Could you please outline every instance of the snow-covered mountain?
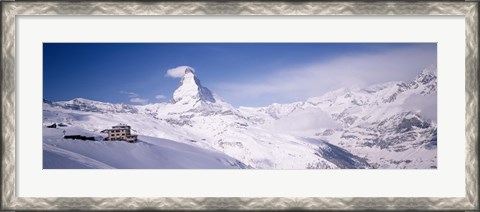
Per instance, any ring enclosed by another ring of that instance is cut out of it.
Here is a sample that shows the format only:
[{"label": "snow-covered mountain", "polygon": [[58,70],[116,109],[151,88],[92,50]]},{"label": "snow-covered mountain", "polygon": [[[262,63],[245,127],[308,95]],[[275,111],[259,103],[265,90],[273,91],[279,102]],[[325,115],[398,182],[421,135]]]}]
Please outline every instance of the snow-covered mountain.
[{"label": "snow-covered mountain", "polygon": [[205,87],[203,87],[198,79],[195,75],[193,69],[186,67],[185,69],[185,73],[178,87],[173,94],[173,99],[174,103],[180,104],[184,104],[188,105],[192,107],[199,106],[196,104],[200,104],[206,102],[215,103],[217,100],[209,89]]},{"label": "snow-covered mountain", "polygon": [[327,93],[321,96],[309,98],[305,101],[286,104],[274,104],[261,108],[244,107],[236,108],[226,102],[201,84],[192,68],[185,67],[185,73],[178,87],[173,94],[173,100],[169,103],[142,105],[143,106],[105,103],[78,98],[73,100],[62,102],[50,102],[44,99],[44,124],[57,123],[66,123],[69,128],[77,128],[95,133],[119,123],[128,123],[139,135],[165,139],[161,141],[179,143],[230,157],[244,165],[236,168],[284,169],[327,168],[436,168],[436,66],[431,66],[420,72],[417,77],[410,82],[392,82],[380,84],[357,90],[341,89]]}]

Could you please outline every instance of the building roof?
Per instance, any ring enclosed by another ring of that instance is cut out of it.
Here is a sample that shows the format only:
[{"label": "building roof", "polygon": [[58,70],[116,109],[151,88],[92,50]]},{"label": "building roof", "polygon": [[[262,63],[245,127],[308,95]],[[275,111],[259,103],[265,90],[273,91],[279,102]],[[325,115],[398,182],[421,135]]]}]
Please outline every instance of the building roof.
[{"label": "building roof", "polygon": [[113,126],[129,126],[129,125],[121,123],[120,123],[116,125]]},{"label": "building roof", "polygon": [[104,129],[106,130],[102,130],[101,133],[106,133],[106,132],[118,130],[119,129]]},{"label": "building roof", "polygon": [[113,128],[130,128],[130,126],[125,124],[119,124],[117,125],[111,127]]}]

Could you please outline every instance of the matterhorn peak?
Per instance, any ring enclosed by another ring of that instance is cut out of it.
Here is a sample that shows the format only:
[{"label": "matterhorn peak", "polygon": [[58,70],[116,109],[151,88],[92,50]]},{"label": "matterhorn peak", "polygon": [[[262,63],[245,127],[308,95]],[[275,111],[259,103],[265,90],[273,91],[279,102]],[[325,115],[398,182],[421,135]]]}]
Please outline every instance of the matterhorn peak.
[{"label": "matterhorn peak", "polygon": [[184,74],[178,88],[174,91],[173,98],[174,103],[189,104],[195,104],[200,101],[203,102],[208,102],[215,103],[216,101],[211,91],[207,88],[202,86],[200,81],[197,77],[195,73],[194,69],[188,66],[176,67],[176,69],[180,68],[184,68]]},{"label": "matterhorn peak", "polygon": [[185,67],[185,75],[188,74],[195,74],[195,72],[193,68],[186,66]]}]

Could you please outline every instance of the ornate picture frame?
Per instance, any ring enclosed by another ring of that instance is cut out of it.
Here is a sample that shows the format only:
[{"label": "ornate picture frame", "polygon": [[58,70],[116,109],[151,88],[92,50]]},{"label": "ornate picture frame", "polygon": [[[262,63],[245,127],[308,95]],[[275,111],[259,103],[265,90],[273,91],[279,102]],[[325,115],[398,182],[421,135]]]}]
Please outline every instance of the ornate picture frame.
[{"label": "ornate picture frame", "polygon": [[[413,3],[399,2],[298,2],[292,3],[282,2],[174,2],[165,2],[2,2],[2,81],[1,85],[2,103],[1,111],[2,117],[2,185],[1,208],[7,210],[86,209],[119,210],[144,209],[248,209],[252,210],[263,209],[430,209],[455,210],[478,210],[478,105],[479,72],[478,67],[478,3],[472,2],[417,2]],[[465,136],[466,140],[465,179],[466,193],[464,197],[401,197],[397,198],[373,197],[326,198],[322,197],[277,197],[206,197],[190,198],[168,197],[117,197],[107,198],[87,197],[77,198],[61,197],[29,198],[17,197],[15,175],[16,154],[15,143],[16,135],[16,79],[16,33],[15,29],[17,16],[28,16],[46,15],[410,15],[459,15],[465,17],[465,35],[466,39],[465,56],[465,79],[466,112],[465,121],[466,129]]]}]

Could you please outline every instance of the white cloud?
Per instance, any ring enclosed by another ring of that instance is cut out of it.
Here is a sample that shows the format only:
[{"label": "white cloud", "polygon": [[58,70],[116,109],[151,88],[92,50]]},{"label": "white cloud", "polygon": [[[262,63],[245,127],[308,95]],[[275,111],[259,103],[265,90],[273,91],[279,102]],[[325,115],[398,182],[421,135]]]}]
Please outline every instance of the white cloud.
[{"label": "white cloud", "polygon": [[121,91],[119,92],[126,95],[130,98],[130,102],[135,103],[141,104],[145,105],[143,104],[147,104],[149,103],[149,99],[146,99],[140,98],[140,95],[136,93],[127,91]]},{"label": "white cloud", "polygon": [[421,95],[413,95],[409,97],[405,100],[404,105],[405,109],[419,112],[422,117],[429,119],[436,122],[437,120],[437,93],[432,93],[434,94],[426,95],[427,96]]},{"label": "white cloud", "polygon": [[165,76],[167,77],[178,78],[182,78],[184,76],[185,72],[186,69],[190,69],[195,72],[196,71],[192,68],[188,66],[178,66],[178,67],[167,70]]},{"label": "white cloud", "polygon": [[310,97],[323,95],[326,92],[338,89],[343,87],[350,88],[355,88],[364,87],[369,85],[391,81],[412,81],[418,73],[426,67],[432,64],[436,64],[436,47],[432,45],[428,46],[421,46],[407,47],[386,52],[379,51],[375,53],[355,54],[346,55],[327,61],[317,62],[297,67],[287,69],[279,70],[269,75],[259,75],[256,79],[238,82],[226,82],[213,85],[212,88],[225,99],[235,105],[242,106],[258,106],[271,104],[275,99],[279,103],[284,103],[304,100]]},{"label": "white cloud", "polygon": [[158,100],[164,99],[167,97],[163,95],[157,95],[156,94],[155,99],[160,99]]},{"label": "white cloud", "polygon": [[316,109],[306,109],[304,110],[295,111],[288,115],[274,122],[274,128],[280,131],[288,130],[292,131],[318,130],[320,128],[337,128],[341,126],[332,119],[326,112]]},{"label": "white cloud", "polygon": [[130,102],[141,104],[145,105],[143,104],[148,104],[149,100],[148,99],[136,98],[132,98],[131,97]]},{"label": "white cloud", "polygon": [[120,93],[125,94],[129,97],[132,98],[139,97],[139,95],[137,93],[125,91],[120,91]]}]

